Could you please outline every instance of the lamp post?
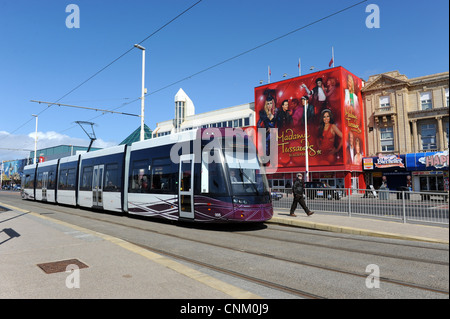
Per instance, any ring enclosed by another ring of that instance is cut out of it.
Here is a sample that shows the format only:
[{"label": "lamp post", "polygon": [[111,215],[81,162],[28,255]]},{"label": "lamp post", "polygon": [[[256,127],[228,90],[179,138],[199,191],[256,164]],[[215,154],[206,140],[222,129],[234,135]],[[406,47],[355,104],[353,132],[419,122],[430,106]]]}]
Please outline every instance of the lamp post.
[{"label": "lamp post", "polygon": [[307,114],[308,100],[306,97],[302,97],[302,103],[304,107],[304,114],[305,134],[305,165],[306,177],[306,181],[309,182],[309,152],[308,147],[309,149],[308,140],[308,131]]},{"label": "lamp post", "polygon": [[145,106],[144,108],[145,88],[145,48],[139,45],[140,44],[136,44],[133,46],[141,50],[142,50],[142,78],[141,97],[141,122],[140,137],[140,141],[144,141],[144,114]]},{"label": "lamp post", "polygon": [[37,137],[38,121],[38,115],[32,114],[36,119],[35,130],[35,140],[34,157],[34,164],[36,165],[37,161],[36,163],[37,143]]}]

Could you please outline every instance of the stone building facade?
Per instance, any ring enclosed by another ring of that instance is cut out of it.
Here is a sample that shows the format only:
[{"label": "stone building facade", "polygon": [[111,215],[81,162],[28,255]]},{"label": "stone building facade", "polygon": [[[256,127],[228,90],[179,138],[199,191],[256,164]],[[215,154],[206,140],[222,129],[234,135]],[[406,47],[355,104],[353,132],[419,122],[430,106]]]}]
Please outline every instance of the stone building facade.
[{"label": "stone building facade", "polygon": [[366,112],[368,156],[374,156],[380,153],[393,154],[400,154],[430,151],[443,151],[449,148],[449,72],[441,73],[410,79],[396,71],[370,76],[363,89],[363,94]]},{"label": "stone building facade", "polygon": [[[388,177],[395,186],[410,186],[411,179],[413,190],[448,190],[448,160],[449,138],[449,71],[410,79],[396,71],[370,76],[362,91],[365,104],[366,134],[366,156],[374,159],[368,158],[365,163],[367,182],[375,185],[380,182],[382,178]],[[444,162],[434,168],[423,165],[427,162],[426,157],[435,156]],[[383,163],[385,168],[380,170],[381,165],[370,166],[372,162]]]}]

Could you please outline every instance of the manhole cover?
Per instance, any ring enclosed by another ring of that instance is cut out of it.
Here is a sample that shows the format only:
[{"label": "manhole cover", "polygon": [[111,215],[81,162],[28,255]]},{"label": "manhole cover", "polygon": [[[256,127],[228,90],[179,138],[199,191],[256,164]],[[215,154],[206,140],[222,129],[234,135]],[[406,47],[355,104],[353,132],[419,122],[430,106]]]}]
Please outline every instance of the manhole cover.
[{"label": "manhole cover", "polygon": [[65,272],[68,265],[76,265],[80,269],[84,268],[88,268],[88,266],[80,261],[76,259],[68,259],[70,260],[65,260],[53,262],[38,264],[37,266],[41,268],[45,273],[49,274],[61,272]]}]

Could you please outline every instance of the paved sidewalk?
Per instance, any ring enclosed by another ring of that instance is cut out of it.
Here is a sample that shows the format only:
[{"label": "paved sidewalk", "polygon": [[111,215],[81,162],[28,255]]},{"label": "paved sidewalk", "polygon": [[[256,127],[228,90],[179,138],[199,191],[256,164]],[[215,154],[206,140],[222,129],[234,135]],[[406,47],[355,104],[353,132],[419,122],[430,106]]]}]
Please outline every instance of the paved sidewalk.
[{"label": "paved sidewalk", "polygon": [[[0,206],[12,209],[6,211],[0,210],[0,299],[35,299],[67,299],[92,298],[113,299],[117,298],[176,299],[252,299],[260,297],[169,259],[119,239],[53,219],[45,215],[29,212],[0,203]],[[37,265],[47,263],[70,260],[73,266],[79,262],[87,265],[87,269],[79,266],[79,270],[66,272],[65,264],[58,272],[48,274]]]},{"label": "paved sidewalk", "polygon": [[[196,299],[259,298],[259,296],[214,278],[160,255],[153,253],[120,239],[53,219],[50,215],[38,214],[0,203],[9,210],[0,210],[0,298],[61,298],[65,299],[78,298],[103,298]],[[449,244],[449,227],[440,227],[409,224],[365,218],[319,213],[307,217],[303,212],[297,211],[297,217],[290,217],[287,210],[276,210],[273,218],[267,223],[275,223],[335,232],[437,243]],[[75,271],[67,272],[65,267],[54,273],[48,274],[37,265],[74,259],[73,264],[80,262],[88,267],[79,269],[78,278]],[[79,288],[75,287],[79,281]]]},{"label": "paved sidewalk", "polygon": [[300,209],[295,210],[297,217],[293,217],[289,216],[289,210],[275,209],[274,216],[269,222],[306,228],[343,233],[359,235],[380,237],[398,239],[430,242],[434,243],[449,244],[449,230],[448,225],[439,226],[423,225],[384,220],[366,217],[349,217],[341,214],[323,213],[316,213],[309,217]]}]

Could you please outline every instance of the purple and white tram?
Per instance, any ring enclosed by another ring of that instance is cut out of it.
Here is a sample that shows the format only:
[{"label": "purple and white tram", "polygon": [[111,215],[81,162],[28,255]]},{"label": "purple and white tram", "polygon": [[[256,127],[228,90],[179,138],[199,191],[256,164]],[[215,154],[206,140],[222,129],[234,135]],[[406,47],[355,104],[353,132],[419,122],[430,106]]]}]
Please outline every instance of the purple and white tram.
[{"label": "purple and white tram", "polygon": [[[263,222],[273,217],[273,211],[267,179],[256,155],[256,149],[251,139],[243,130],[210,128],[192,130],[134,143],[130,146],[123,145],[91,152],[25,167],[22,184],[24,188],[22,192],[22,198],[118,212],[176,220],[187,220],[197,222]],[[53,179],[49,183],[49,175]]]}]

